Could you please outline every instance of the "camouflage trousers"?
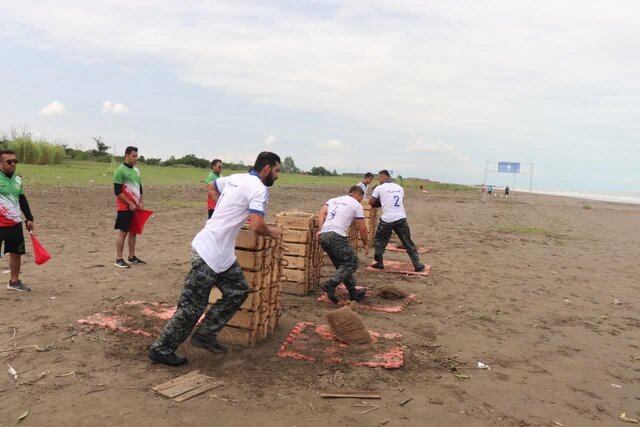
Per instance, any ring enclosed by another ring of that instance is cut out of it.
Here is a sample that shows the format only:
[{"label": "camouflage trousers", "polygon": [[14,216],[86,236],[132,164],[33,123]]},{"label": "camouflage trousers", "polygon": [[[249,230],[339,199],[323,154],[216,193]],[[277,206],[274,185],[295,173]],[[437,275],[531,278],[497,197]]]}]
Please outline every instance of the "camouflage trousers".
[{"label": "camouflage trousers", "polygon": [[162,354],[170,354],[175,352],[179,345],[185,341],[202,315],[208,304],[210,292],[215,285],[222,292],[222,298],[215,302],[206,314],[198,329],[198,334],[208,337],[216,337],[219,332],[245,301],[249,292],[249,285],[237,261],[228,269],[221,273],[214,272],[202,259],[196,251],[192,250],[191,261],[192,267],[186,278],[176,311],[173,316],[165,325],[158,338],[150,347]]},{"label": "camouflage trousers", "polygon": [[359,260],[352,246],[347,237],[338,234],[334,232],[320,233],[320,244],[331,260],[336,269],[336,274],[324,283],[334,288],[338,286],[340,283],[344,283],[351,297],[354,295],[356,283],[353,275],[358,267]]},{"label": "camouflage trousers", "polygon": [[374,239],[374,245],[375,251],[374,260],[381,263],[385,249],[390,239],[392,232],[396,233],[416,269],[423,267],[416,247],[411,239],[410,230],[407,220],[404,218],[390,223],[380,220],[376,232]]}]

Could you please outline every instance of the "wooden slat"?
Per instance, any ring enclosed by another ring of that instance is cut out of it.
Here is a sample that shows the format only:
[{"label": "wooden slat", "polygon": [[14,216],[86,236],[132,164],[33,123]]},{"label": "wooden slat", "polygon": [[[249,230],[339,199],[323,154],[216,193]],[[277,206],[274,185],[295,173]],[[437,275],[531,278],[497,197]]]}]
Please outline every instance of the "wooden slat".
[{"label": "wooden slat", "polygon": [[160,392],[162,394],[168,397],[173,398],[187,392],[204,384],[208,382],[211,378],[205,375],[201,374],[197,377],[188,379],[182,382]]},{"label": "wooden slat", "polygon": [[202,385],[175,397],[174,400],[177,402],[181,402],[187,400],[191,398],[199,395],[212,389],[222,386],[225,382],[218,380],[214,380],[210,377],[208,382]]},{"label": "wooden slat", "polygon": [[376,392],[323,392],[319,394],[323,398],[351,398],[372,399],[381,399],[381,395]]},{"label": "wooden slat", "polygon": [[152,387],[152,390],[160,392],[163,390],[173,387],[173,386],[182,382],[187,379],[201,375],[200,370],[195,370],[197,371],[193,371],[169,381]]}]

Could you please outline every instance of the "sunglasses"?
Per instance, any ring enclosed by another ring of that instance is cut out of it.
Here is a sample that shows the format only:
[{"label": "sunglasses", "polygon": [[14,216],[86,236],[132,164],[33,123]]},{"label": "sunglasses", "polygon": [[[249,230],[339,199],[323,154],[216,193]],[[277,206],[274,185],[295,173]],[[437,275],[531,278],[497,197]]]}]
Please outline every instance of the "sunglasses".
[{"label": "sunglasses", "polygon": [[10,165],[15,165],[19,163],[20,162],[16,159],[9,159],[11,160],[2,161]]}]

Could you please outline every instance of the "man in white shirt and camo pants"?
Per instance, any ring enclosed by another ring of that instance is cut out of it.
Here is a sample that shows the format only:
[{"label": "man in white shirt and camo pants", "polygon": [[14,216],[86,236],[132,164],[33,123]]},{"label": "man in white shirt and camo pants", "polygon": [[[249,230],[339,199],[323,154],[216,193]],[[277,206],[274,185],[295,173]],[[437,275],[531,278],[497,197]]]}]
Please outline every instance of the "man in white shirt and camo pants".
[{"label": "man in white shirt and camo pants", "polygon": [[224,353],[228,350],[217,341],[217,335],[245,301],[249,292],[249,285],[235,256],[235,240],[243,224],[249,219],[251,227],[257,234],[278,238],[280,234],[278,229],[268,227],[264,220],[268,197],[268,189],[280,175],[280,157],[274,153],[262,152],[258,156],[252,170],[248,173],[215,179],[213,196],[217,199],[216,207],[211,217],[192,241],[191,270],[188,274],[174,315],[165,325],[158,338],[150,347],[148,353],[149,358],[155,362],[176,366],[187,363],[187,358],[174,353],[179,345],[186,340],[207,306],[212,286],[220,288],[222,296],[207,312],[201,324],[191,338],[192,345],[217,353]]},{"label": "man in white shirt and camo pants", "polygon": [[371,266],[378,269],[384,269],[383,258],[384,253],[392,232],[396,233],[412,262],[416,272],[424,271],[425,265],[421,263],[416,246],[411,239],[410,231],[404,206],[404,189],[400,186],[392,182],[388,170],[381,170],[379,173],[379,180],[380,184],[374,190],[369,200],[370,206],[381,205],[382,211],[382,215],[378,225],[374,239],[374,246],[375,250],[374,257],[375,263]]},{"label": "man in white shirt and camo pants", "polygon": [[366,252],[368,255],[368,236],[364,218],[364,211],[361,204],[364,194],[361,188],[357,185],[350,188],[349,194],[328,200],[319,212],[318,217],[320,244],[331,260],[336,269],[334,276],[320,285],[332,302],[339,302],[334,291],[340,283],[344,283],[349,293],[350,300],[361,301],[365,295],[365,290],[356,290],[356,284],[353,274],[357,269],[359,260],[348,238],[348,229],[355,219]]}]

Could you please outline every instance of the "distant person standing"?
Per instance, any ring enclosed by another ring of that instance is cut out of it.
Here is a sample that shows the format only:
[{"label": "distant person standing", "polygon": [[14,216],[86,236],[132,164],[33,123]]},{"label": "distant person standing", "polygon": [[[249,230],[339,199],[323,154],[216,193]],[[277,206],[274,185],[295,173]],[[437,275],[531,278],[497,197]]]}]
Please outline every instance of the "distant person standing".
[{"label": "distant person standing", "polygon": [[368,189],[374,177],[374,176],[371,172],[367,172],[364,176],[362,181],[357,184],[357,186],[361,188],[363,191],[363,197],[366,199],[368,196]]},{"label": "distant person standing", "polygon": [[[136,256],[136,234],[129,233],[129,231],[134,214],[136,210],[144,209],[143,202],[143,193],[140,170],[136,166],[138,159],[138,147],[128,146],[125,150],[124,162],[115,169],[114,176],[114,191],[116,196],[117,208],[117,216],[114,228],[117,230],[116,237],[116,247],[117,257],[115,262],[115,266],[121,268],[130,268],[130,264],[147,264]],[[128,263],[123,260],[123,253],[125,240],[127,240],[129,253]]]},{"label": "distant person standing", "polygon": [[391,237],[392,231],[396,233],[412,262],[416,272],[424,271],[425,265],[421,263],[417,249],[415,245],[411,240],[410,231],[404,206],[404,189],[400,186],[392,182],[388,170],[381,170],[379,173],[379,180],[380,184],[374,190],[369,200],[369,205],[374,206],[379,202],[382,209],[382,215],[376,231],[374,242],[375,252],[374,257],[375,263],[371,266],[378,269],[384,269],[383,256],[387,245]]},{"label": "distant person standing", "polygon": [[325,291],[332,302],[339,302],[334,291],[340,283],[344,283],[349,293],[350,299],[357,302],[361,301],[365,295],[365,290],[356,291],[356,283],[353,275],[358,267],[359,260],[348,238],[348,228],[355,221],[367,255],[368,255],[368,237],[367,230],[364,220],[364,211],[361,203],[364,193],[360,187],[356,185],[349,190],[349,194],[328,200],[318,213],[318,225],[320,230],[318,234],[321,246],[331,260],[336,269],[335,275],[319,286]]},{"label": "distant person standing", "polygon": [[510,190],[509,186],[506,186],[504,190],[505,197],[508,198],[509,196]]},{"label": "distant person standing", "polygon": [[221,159],[214,159],[211,163],[212,172],[209,173],[205,180],[206,187],[208,194],[208,198],[207,202],[208,208],[208,218],[211,218],[215,208],[216,202],[213,197],[215,192],[214,181],[219,178],[223,167]]},{"label": "distant person standing", "polygon": [[493,185],[489,184],[487,188],[487,192],[489,196],[491,196],[493,192]]},{"label": "distant person standing", "polygon": [[21,266],[21,257],[25,252],[25,241],[21,221],[20,210],[24,215],[26,228],[30,231],[34,229],[34,219],[24,192],[22,178],[15,173],[18,161],[13,150],[0,150],[0,246],[4,242],[4,254],[9,253],[10,279],[6,289],[23,292],[32,291],[29,287],[22,283],[19,277]]},{"label": "distant person standing", "polygon": [[249,285],[235,255],[235,241],[242,226],[248,220],[253,231],[260,235],[280,238],[280,229],[268,227],[264,219],[268,198],[268,188],[278,179],[280,172],[280,156],[271,152],[260,152],[250,173],[237,174],[217,179],[214,184],[217,207],[211,218],[192,241],[191,270],[187,275],[174,315],[165,325],[156,341],[149,348],[148,357],[155,362],[176,366],[187,363],[187,357],[176,355],[175,351],[187,338],[207,307],[210,292],[215,285],[221,292],[223,296],[210,307],[200,325],[191,337],[191,344],[215,353],[224,353],[228,350],[217,341],[218,333],[240,308],[249,293]]}]

